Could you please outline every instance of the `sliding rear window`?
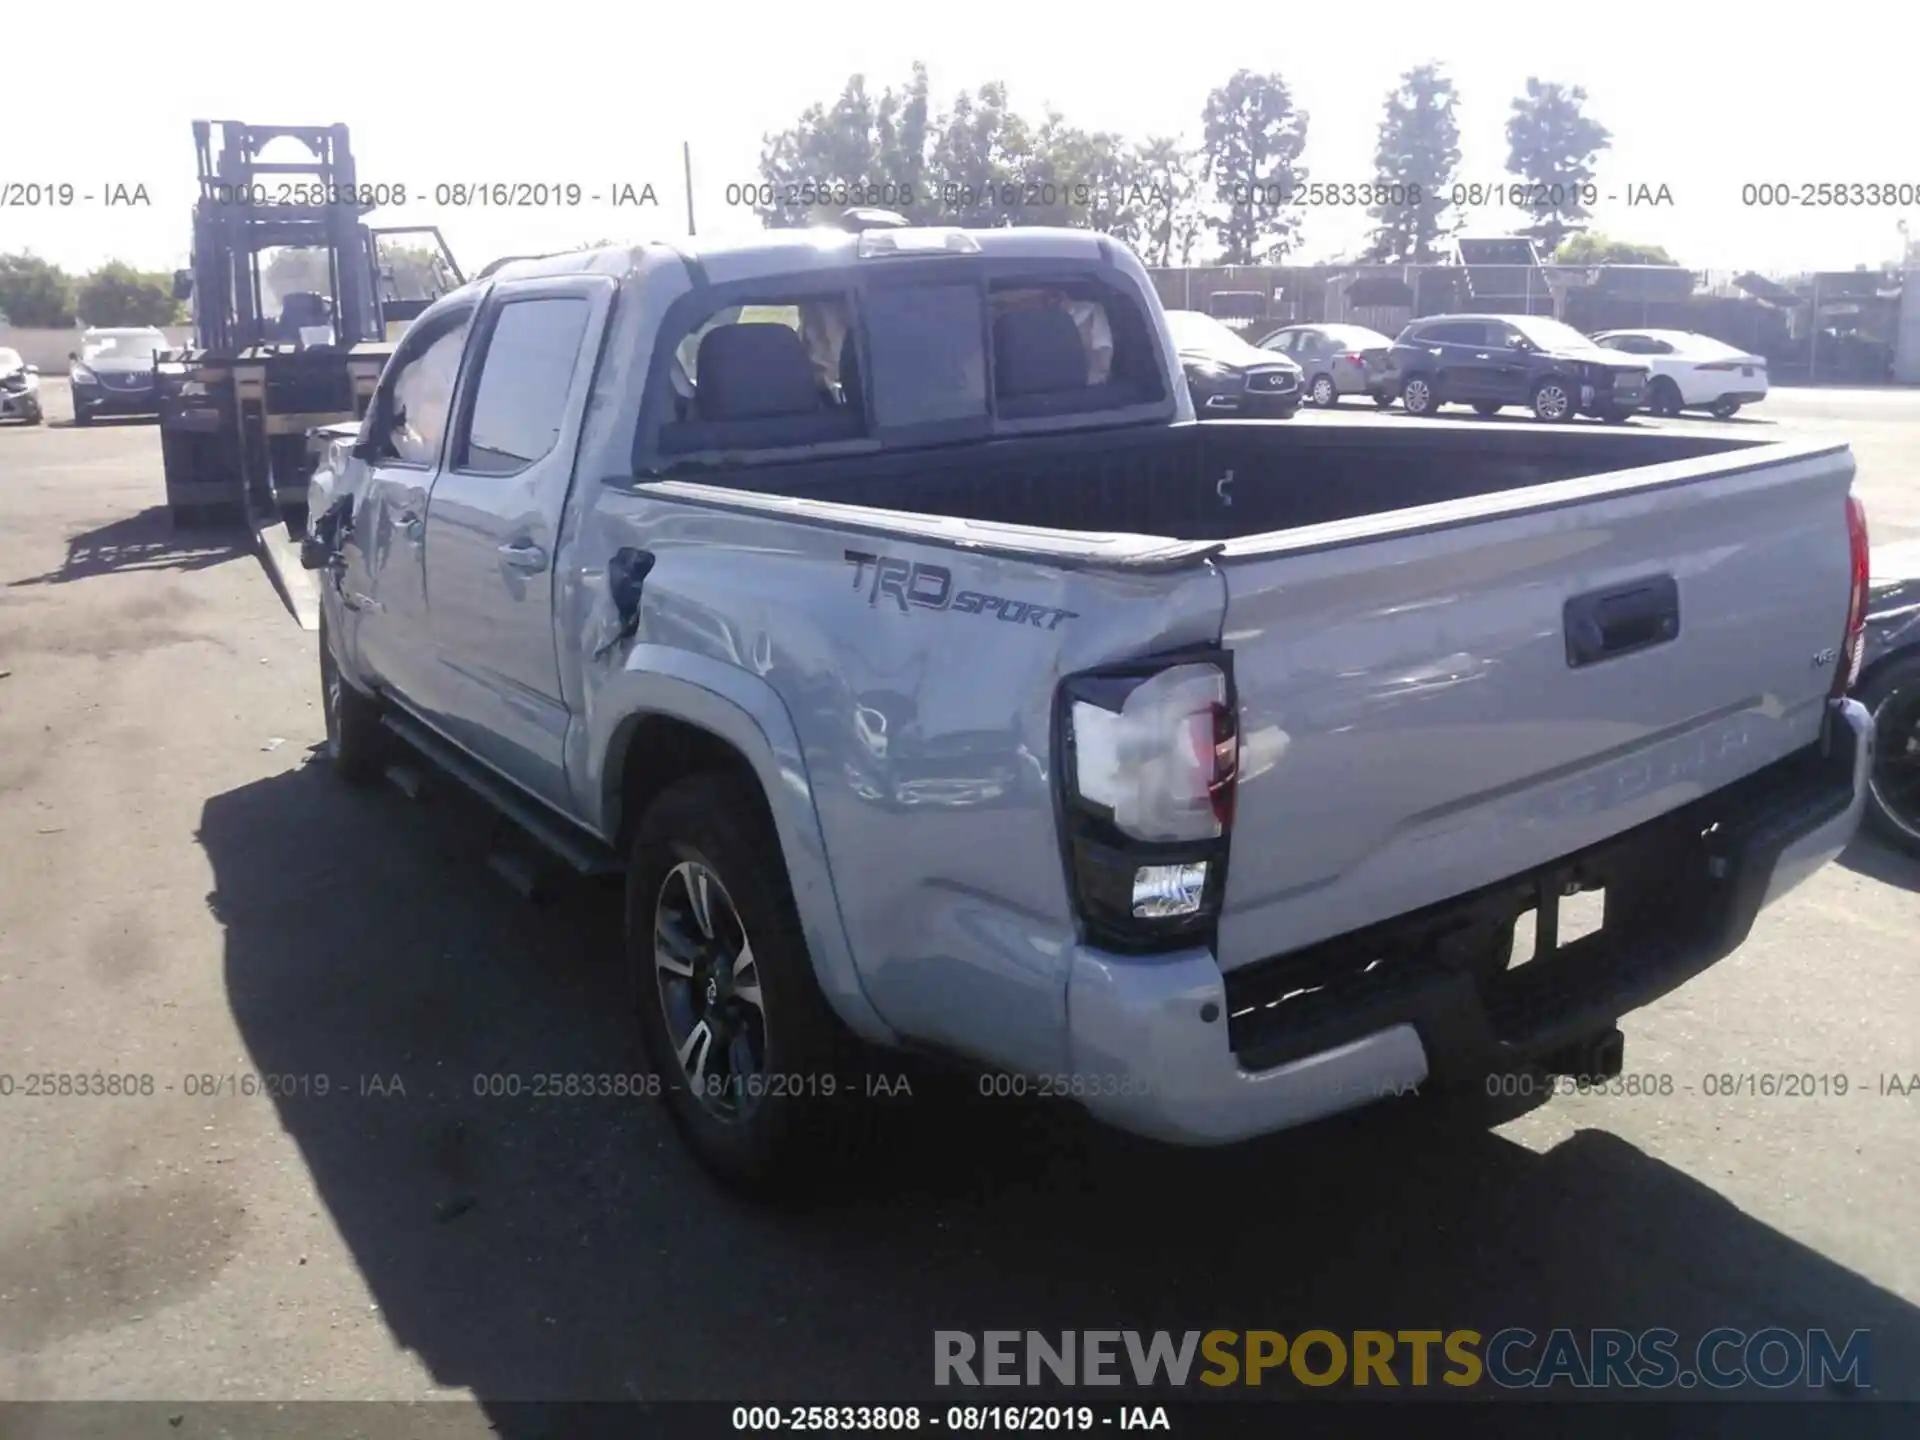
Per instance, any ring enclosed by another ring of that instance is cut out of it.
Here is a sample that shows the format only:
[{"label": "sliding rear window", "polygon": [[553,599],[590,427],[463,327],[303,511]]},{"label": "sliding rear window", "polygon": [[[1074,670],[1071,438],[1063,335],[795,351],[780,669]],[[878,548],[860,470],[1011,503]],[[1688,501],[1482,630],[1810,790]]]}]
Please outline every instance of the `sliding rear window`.
[{"label": "sliding rear window", "polygon": [[984,421],[987,413],[987,370],[981,289],[974,283],[875,286],[864,298],[875,416],[882,430],[962,421]]}]

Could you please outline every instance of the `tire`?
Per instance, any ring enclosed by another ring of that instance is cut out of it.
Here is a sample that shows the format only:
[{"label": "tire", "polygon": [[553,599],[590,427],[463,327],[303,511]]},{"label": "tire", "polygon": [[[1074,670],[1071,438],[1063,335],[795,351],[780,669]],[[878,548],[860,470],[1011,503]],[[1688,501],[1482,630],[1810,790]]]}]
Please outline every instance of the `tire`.
[{"label": "tire", "polygon": [[205,512],[199,505],[169,505],[169,519],[174,530],[187,530],[203,527],[206,522]]},{"label": "tire", "polygon": [[1530,407],[1535,418],[1545,423],[1565,423],[1571,420],[1575,413],[1574,397],[1564,380],[1550,377],[1536,385],[1530,398]]},{"label": "tire", "polygon": [[1312,404],[1320,408],[1336,408],[1340,398],[1337,386],[1331,376],[1327,374],[1315,375],[1309,384],[1307,392]]},{"label": "tire", "polygon": [[[697,1158],[725,1185],[762,1199],[798,1199],[843,1168],[863,1107],[853,1043],[819,990],[779,848],[757,783],[748,776],[722,771],[694,775],[673,783],[650,805],[638,823],[627,874],[625,945],[630,990],[643,1041],[674,1125]],[[693,897],[704,887],[707,924]]]},{"label": "tire", "polygon": [[1920,653],[1897,660],[1877,671],[1859,691],[1858,697],[1875,717],[1876,753],[1865,816],[1868,827],[1883,840],[1911,854],[1920,855]]},{"label": "tire", "polygon": [[1607,424],[1619,424],[1624,423],[1631,418],[1633,412],[1629,409],[1618,407],[1609,407],[1599,411],[1599,416]]},{"label": "tire", "polygon": [[1683,398],[1678,386],[1670,377],[1661,376],[1654,379],[1650,394],[1650,407],[1656,415],[1678,417],[1683,411]]},{"label": "tire", "polygon": [[25,425],[30,426],[40,426],[44,421],[44,412],[36,405],[22,417]]},{"label": "tire", "polygon": [[1709,408],[1711,413],[1716,417],[1723,420],[1732,418],[1742,408],[1740,402],[1723,400],[1714,402]]},{"label": "tire", "polygon": [[1431,380],[1423,374],[1417,373],[1408,377],[1401,387],[1401,406],[1408,414],[1421,417],[1431,416],[1437,410],[1440,403],[1434,391]]},{"label": "tire", "polygon": [[1498,402],[1480,401],[1474,403],[1473,408],[1477,414],[1483,417],[1489,417],[1498,413],[1503,408]]},{"label": "tire", "polygon": [[1373,391],[1372,396],[1373,402],[1378,409],[1384,410],[1390,408],[1396,399],[1392,393],[1385,391]]},{"label": "tire", "polygon": [[349,784],[367,784],[383,771],[386,748],[378,705],[344,678],[333,653],[325,608],[321,609],[318,641],[323,711],[326,723],[326,752],[336,773]]},{"label": "tire", "polygon": [[76,403],[74,407],[74,424],[78,427],[83,427],[91,425],[93,418],[92,411]]}]

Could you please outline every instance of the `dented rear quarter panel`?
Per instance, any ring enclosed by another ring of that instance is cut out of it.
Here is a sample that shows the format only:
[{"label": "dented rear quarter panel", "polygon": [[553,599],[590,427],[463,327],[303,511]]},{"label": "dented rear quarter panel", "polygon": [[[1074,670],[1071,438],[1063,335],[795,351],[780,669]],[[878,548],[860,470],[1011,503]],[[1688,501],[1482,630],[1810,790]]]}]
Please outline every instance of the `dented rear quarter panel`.
[{"label": "dented rear quarter panel", "polygon": [[[588,554],[638,547],[654,556],[632,638],[623,640],[610,600],[587,606],[581,654],[587,655],[579,757],[591,802],[622,722],[654,692],[664,658],[696,684],[732,694],[764,734],[789,736],[772,776],[791,817],[782,835],[822,982],[844,1012],[865,1002],[890,1031],[1007,1066],[1050,1073],[1065,1067],[1067,969],[1076,932],[1055,825],[1051,743],[1054,695],[1062,676],[1096,665],[1217,641],[1225,602],[1221,578],[1204,560],[1134,570],[1093,560],[1101,545],[1062,535],[1052,556],[964,546],[905,517],[824,505],[809,515],[768,514],[717,493],[705,500],[635,488],[608,488],[594,505]],[[1121,546],[1145,555],[1165,542],[1129,536]]]}]

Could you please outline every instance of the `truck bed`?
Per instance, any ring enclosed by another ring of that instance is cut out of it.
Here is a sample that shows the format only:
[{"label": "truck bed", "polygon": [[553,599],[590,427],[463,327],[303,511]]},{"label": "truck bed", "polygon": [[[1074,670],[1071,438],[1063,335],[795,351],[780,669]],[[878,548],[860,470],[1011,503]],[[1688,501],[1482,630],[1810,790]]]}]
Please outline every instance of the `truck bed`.
[{"label": "truck bed", "polygon": [[1496,424],[1304,425],[1289,422],[1229,421],[1064,434],[752,468],[714,478],[726,488],[823,502],[1063,531],[1137,533],[1190,541],[1227,540],[1421,507],[1567,480],[1763,448],[1758,442],[1714,436],[1576,428],[1557,430]]}]

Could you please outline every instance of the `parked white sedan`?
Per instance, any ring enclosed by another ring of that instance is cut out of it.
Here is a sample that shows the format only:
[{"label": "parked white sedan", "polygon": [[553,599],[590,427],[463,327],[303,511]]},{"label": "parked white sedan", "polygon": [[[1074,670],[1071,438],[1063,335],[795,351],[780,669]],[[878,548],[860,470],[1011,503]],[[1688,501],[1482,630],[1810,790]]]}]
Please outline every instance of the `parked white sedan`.
[{"label": "parked white sedan", "polygon": [[1768,390],[1767,360],[1699,333],[1660,329],[1603,331],[1592,336],[1597,344],[1645,359],[1654,370],[1647,405],[1656,414],[1677,415],[1686,409],[1704,409],[1723,419],[1733,416],[1742,406],[1764,400]]}]

